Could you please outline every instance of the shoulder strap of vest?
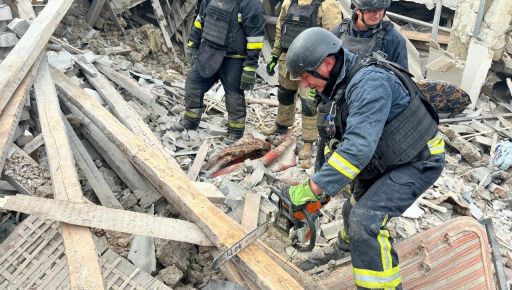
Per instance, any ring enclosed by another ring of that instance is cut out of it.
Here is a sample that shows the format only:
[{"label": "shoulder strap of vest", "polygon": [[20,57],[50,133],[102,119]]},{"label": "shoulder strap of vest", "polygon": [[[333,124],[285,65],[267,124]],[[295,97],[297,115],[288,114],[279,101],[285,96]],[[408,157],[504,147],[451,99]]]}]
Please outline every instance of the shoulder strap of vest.
[{"label": "shoulder strap of vest", "polygon": [[408,71],[397,64],[384,59],[378,58],[372,58],[375,62],[374,64],[382,68],[386,69],[396,75],[409,93],[411,97],[419,97],[425,107],[431,116],[438,125],[439,123],[439,117],[437,113],[430,103],[426,98],[413,79],[412,80],[413,75]]}]

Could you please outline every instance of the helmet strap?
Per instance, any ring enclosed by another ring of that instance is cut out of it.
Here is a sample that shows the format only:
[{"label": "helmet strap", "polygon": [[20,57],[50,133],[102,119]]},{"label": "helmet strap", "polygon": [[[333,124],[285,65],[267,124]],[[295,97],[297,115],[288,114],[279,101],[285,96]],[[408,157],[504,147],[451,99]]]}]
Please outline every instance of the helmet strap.
[{"label": "helmet strap", "polygon": [[330,79],[327,77],[325,77],[320,74],[316,71],[308,71],[308,73],[309,73],[316,78],[320,79],[324,81],[328,81]]}]

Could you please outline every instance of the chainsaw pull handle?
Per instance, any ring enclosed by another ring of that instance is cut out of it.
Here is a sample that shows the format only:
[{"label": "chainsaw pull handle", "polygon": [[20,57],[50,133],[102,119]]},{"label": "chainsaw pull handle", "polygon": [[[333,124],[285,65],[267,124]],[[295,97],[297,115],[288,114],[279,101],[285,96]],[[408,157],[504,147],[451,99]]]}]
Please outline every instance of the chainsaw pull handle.
[{"label": "chainsaw pull handle", "polygon": [[301,209],[301,211],[304,215],[306,224],[309,228],[310,237],[309,239],[309,243],[307,246],[303,246],[297,243],[293,245],[293,247],[302,252],[308,252],[312,250],[315,246],[316,242],[316,226],[314,221],[310,213],[305,209]]}]

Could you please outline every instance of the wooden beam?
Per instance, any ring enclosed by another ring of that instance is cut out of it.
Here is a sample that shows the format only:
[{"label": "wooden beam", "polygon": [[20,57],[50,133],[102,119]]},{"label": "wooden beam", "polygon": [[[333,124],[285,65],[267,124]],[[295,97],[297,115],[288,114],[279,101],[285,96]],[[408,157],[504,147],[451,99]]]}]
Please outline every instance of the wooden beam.
[{"label": "wooden beam", "polygon": [[97,73],[96,78],[86,74],[88,80],[102,97],[108,105],[114,116],[116,116],[121,122],[123,124],[135,134],[142,137],[148,146],[154,146],[161,154],[162,158],[171,158],[160,141],[149,127],[142,119],[135,109],[129,105],[127,101],[123,97],[113,86],[92,64],[87,64],[90,70]]},{"label": "wooden beam", "polygon": [[152,5],[158,22],[165,41],[166,46],[173,52],[174,52],[174,48],[171,41],[169,34],[166,27],[168,27],[169,26],[165,18],[162,8],[160,4],[160,0],[151,0]]},{"label": "wooden beam", "polygon": [[[161,153],[154,148],[147,146],[141,138],[128,130],[123,125],[95,100],[86,94],[77,92],[63,94],[63,97],[77,107],[89,118],[115,143],[123,150],[133,163],[164,196],[172,204],[179,210],[181,214],[193,220],[218,248],[225,250],[247,234],[241,226],[232,220],[222,211],[207,200],[186,176],[173,158],[166,160],[161,158]],[[266,289],[303,289],[303,287],[264,252],[258,244],[251,244],[232,259],[243,273],[260,287]],[[68,77],[55,69],[52,74],[54,80],[59,87],[67,87],[65,79]],[[69,87],[63,90],[63,92],[68,91]]]},{"label": "wooden beam", "polygon": [[87,15],[86,18],[87,23],[88,23],[92,28],[100,15],[106,0],[93,0],[93,1],[90,7]]},{"label": "wooden beam", "polygon": [[113,209],[98,205],[36,197],[27,196],[19,194],[5,198],[0,198],[0,207],[2,208],[30,214],[38,217],[75,225],[127,233],[195,244],[203,246],[212,246],[212,243],[203,233],[196,224],[182,220],[149,215],[148,214],[129,211],[121,209]]},{"label": "wooden beam", "polygon": [[27,0],[16,0],[15,3],[19,18],[21,18],[27,20],[32,20],[36,18],[36,15],[33,9],[31,1]]},{"label": "wooden beam", "polygon": [[[68,102],[63,102],[71,112],[71,113],[81,121],[82,127],[82,131],[87,139],[100,155],[105,159],[107,163],[125,184],[133,190],[135,195],[140,199],[139,203],[144,206],[150,205],[160,198],[161,196],[156,190],[138,171],[130,162],[122,151],[113,143],[94,124],[74,106]],[[83,92],[82,88],[76,87],[75,90]]]},{"label": "wooden beam", "polygon": [[43,136],[42,134],[38,134],[33,140],[28,143],[23,147],[23,151],[27,154],[30,154],[43,145],[44,145],[44,141]]},{"label": "wooden beam", "polygon": [[[82,193],[70,147],[63,122],[55,88],[52,82],[48,64],[45,57],[41,62],[34,86],[38,110],[42,131],[44,137],[52,181],[54,198],[58,200],[66,200],[78,202],[82,201]],[[64,242],[70,277],[70,285],[72,289],[104,289],[102,275],[90,229],[88,228],[61,223],[60,226]]]},{"label": "wooden beam", "polygon": [[13,143],[13,137],[21,115],[28,94],[34,82],[39,65],[40,59],[39,59],[34,62],[31,69],[27,74],[14,93],[4,109],[0,114],[0,172],[2,171],[8,154],[9,149]]},{"label": "wooden beam", "polygon": [[38,17],[34,20],[25,34],[7,56],[0,64],[0,111],[4,110],[6,105],[21,82],[38,57],[48,41],[51,35],[71,5],[74,0],[62,0],[60,1],[50,1],[41,12]]},{"label": "wooden beam", "polygon": [[207,138],[200,147],[194,159],[194,160],[187,173],[188,178],[192,181],[195,181],[201,169],[204,162],[205,158],[208,153],[210,145],[209,141]]},{"label": "wooden beam", "polygon": [[241,224],[246,230],[251,231],[258,226],[258,220],[261,197],[259,193],[248,192],[245,197],[245,200],[243,214]]},{"label": "wooden beam", "polygon": [[[427,33],[423,32],[413,31],[402,29],[398,30],[402,35],[410,40],[429,42],[431,41],[431,33]],[[436,42],[440,44],[448,44],[450,36],[444,35],[438,35]]]},{"label": "wooden beam", "polygon": [[71,149],[75,160],[89,182],[99,200],[102,205],[111,208],[123,209],[123,208],[106,182],[103,176],[96,166],[86,149],[65,117],[63,119],[70,141]]}]

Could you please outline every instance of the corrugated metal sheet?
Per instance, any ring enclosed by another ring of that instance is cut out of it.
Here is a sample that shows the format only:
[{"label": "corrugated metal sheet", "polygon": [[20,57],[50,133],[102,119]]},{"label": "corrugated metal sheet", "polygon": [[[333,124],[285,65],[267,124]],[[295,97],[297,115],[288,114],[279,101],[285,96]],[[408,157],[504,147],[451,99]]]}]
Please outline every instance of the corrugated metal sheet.
[{"label": "corrugated metal sheet", "polygon": [[[496,289],[493,276],[493,266],[490,253],[490,248],[485,230],[477,221],[468,217],[459,217],[439,226],[435,227],[397,245],[397,249],[399,256],[404,289],[466,290],[471,289]],[[323,284],[329,289],[356,289],[352,281],[351,269],[346,268],[340,277],[332,277]]]}]

